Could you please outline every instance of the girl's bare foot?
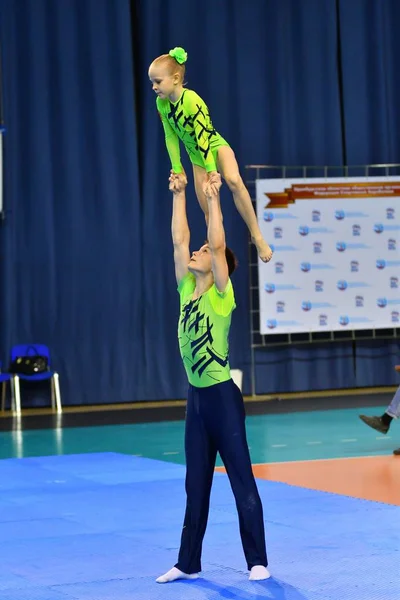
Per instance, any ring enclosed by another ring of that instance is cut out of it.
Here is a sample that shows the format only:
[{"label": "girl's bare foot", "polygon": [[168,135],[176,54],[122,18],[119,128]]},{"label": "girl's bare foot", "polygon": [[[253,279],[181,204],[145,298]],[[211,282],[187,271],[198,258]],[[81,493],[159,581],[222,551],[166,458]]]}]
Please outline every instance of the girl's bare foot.
[{"label": "girl's bare foot", "polygon": [[272,257],[273,253],[272,250],[265,240],[261,237],[262,238],[252,238],[253,243],[254,243],[257,248],[258,254],[261,260],[266,263],[270,261]]}]

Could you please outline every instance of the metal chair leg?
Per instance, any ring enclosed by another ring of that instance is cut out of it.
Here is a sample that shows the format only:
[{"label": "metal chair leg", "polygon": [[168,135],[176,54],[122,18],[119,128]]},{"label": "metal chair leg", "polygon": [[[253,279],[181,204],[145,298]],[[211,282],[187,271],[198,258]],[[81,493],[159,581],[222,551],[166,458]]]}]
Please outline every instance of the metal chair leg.
[{"label": "metal chair leg", "polygon": [[14,376],[12,376],[10,380],[11,395],[10,408],[11,412],[15,413],[15,393],[14,380]]},{"label": "metal chair leg", "polygon": [[2,386],[2,394],[1,409],[4,413],[5,410],[6,396],[6,381],[3,381]]},{"label": "metal chair leg", "polygon": [[20,390],[20,386],[19,379],[18,375],[14,375],[14,405],[16,414],[19,416],[21,415],[21,405]]},{"label": "metal chair leg", "polygon": [[55,391],[54,380],[54,376],[50,378],[51,396],[51,405],[53,412],[55,409]]},{"label": "metal chair leg", "polygon": [[57,412],[60,413],[62,412],[62,408],[60,390],[59,381],[59,377],[58,373],[55,372],[53,378],[54,382],[55,400],[56,404]]}]

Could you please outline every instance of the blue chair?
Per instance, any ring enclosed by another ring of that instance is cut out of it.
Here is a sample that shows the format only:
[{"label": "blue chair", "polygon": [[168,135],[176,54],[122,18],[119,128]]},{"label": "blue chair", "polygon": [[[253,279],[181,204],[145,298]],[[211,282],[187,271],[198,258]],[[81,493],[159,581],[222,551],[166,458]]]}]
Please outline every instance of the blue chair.
[{"label": "blue chair", "polygon": [[13,376],[8,373],[2,373],[1,369],[2,365],[0,361],[0,383],[2,387],[1,402],[1,409],[4,413],[5,409],[7,382],[10,382],[11,394],[11,406],[12,410],[15,410],[14,390],[13,383]]},{"label": "blue chair", "polygon": [[49,349],[46,345],[40,344],[13,345],[10,354],[11,362],[22,356],[42,356],[47,358],[49,367],[47,371],[30,375],[18,372],[14,374],[14,393],[16,413],[21,415],[21,404],[20,385],[19,380],[25,380],[30,382],[50,380],[51,388],[51,404],[53,410],[57,409],[58,414],[62,412],[61,400],[59,382],[59,374],[51,369],[51,362]]}]

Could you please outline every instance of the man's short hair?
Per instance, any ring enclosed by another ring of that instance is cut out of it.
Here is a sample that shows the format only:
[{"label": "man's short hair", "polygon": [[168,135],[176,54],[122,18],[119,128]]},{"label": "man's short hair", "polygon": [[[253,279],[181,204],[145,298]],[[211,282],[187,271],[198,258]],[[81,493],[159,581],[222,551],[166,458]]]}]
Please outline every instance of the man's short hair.
[{"label": "man's short hair", "polygon": [[231,276],[236,269],[238,265],[238,261],[233,251],[228,247],[226,247],[225,250],[225,254],[228,267],[229,277]]},{"label": "man's short hair", "polygon": [[[228,267],[228,271],[229,277],[231,276],[238,266],[238,261],[236,256],[232,250],[228,247],[226,245],[225,251],[225,255]],[[208,240],[205,240],[205,244],[209,244]]]}]

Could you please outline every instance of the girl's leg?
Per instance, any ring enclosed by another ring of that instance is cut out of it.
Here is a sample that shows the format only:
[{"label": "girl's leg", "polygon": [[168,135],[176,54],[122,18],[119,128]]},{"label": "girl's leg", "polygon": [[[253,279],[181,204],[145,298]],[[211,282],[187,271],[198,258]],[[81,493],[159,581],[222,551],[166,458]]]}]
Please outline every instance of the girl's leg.
[{"label": "girl's leg", "polygon": [[226,182],[232,193],[236,207],[249,229],[251,236],[252,242],[256,245],[259,256],[263,262],[268,262],[272,256],[272,251],[262,235],[249,193],[240,175],[238,165],[233,150],[228,146],[219,147],[217,160],[218,164],[218,168]]},{"label": "girl's leg", "polygon": [[[206,197],[203,191],[203,184],[207,181],[208,177],[207,173],[205,169],[197,165],[193,164],[194,183],[195,187],[196,195],[198,199],[200,205],[205,215],[206,224],[208,227],[208,206]],[[222,211],[221,216],[222,218]]]},{"label": "girl's leg", "polygon": [[207,173],[205,169],[197,165],[193,164],[193,169],[194,183],[196,195],[200,205],[203,211],[205,216],[206,223],[208,226],[208,206],[206,197],[203,191],[203,186],[207,179]]}]

